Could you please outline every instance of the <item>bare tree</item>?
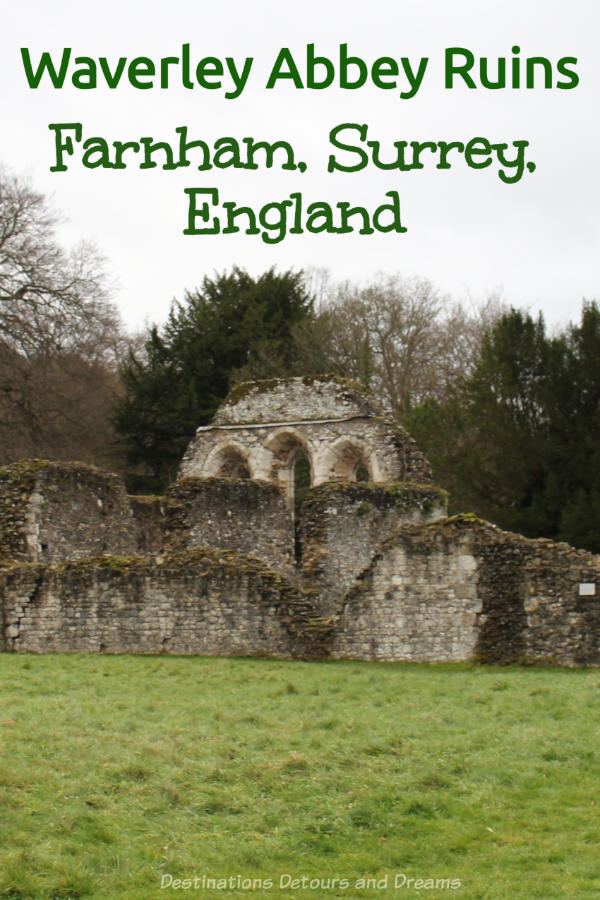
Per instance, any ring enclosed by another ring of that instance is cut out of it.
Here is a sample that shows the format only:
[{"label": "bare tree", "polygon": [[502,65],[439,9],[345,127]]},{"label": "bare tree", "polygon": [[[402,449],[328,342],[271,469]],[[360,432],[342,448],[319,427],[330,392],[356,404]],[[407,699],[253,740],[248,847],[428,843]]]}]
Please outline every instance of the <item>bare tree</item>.
[{"label": "bare tree", "polygon": [[84,243],[67,252],[56,242],[56,228],[59,218],[42,195],[34,191],[29,184],[0,171],[0,458],[5,461],[24,455],[77,456],[91,461],[105,456],[112,436],[106,422],[116,384],[116,369],[125,339],[118,313],[109,299],[103,261],[93,246]]},{"label": "bare tree", "polygon": [[369,388],[389,412],[398,415],[426,400],[443,402],[451,385],[470,374],[484,333],[505,310],[498,298],[493,296],[482,304],[460,304],[440,294],[427,279],[404,278],[398,274],[379,274],[362,285],[351,282],[333,283],[326,269],[309,269],[305,274],[305,282],[313,299],[313,314],[295,324],[292,330],[294,349],[292,361],[284,360],[270,347],[259,348],[244,367],[234,372],[232,380],[237,381],[283,376],[330,373],[357,380]]},{"label": "bare tree", "polygon": [[467,308],[440,294],[428,280],[415,278],[406,279],[397,274],[380,274],[364,284],[346,282],[327,285],[327,292],[314,319],[301,324],[294,332],[297,350],[296,365],[300,372],[329,371],[356,379],[369,387],[387,409],[396,414],[426,399],[442,401],[450,384],[469,373],[484,331],[503,310],[495,298],[478,307]]}]

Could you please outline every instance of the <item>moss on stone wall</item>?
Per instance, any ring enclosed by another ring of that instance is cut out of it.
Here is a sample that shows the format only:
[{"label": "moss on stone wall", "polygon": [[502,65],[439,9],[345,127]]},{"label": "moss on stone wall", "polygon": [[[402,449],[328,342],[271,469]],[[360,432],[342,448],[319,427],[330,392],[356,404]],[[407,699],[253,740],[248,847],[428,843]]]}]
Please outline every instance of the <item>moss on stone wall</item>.
[{"label": "moss on stone wall", "polygon": [[[0,468],[0,648],[38,652],[75,650],[301,656],[309,658],[358,653],[360,658],[408,659],[468,658],[490,663],[600,664],[600,597],[578,589],[581,582],[600,585],[600,557],[543,539],[534,540],[508,533],[470,514],[424,522],[444,513],[448,495],[425,480],[388,483],[330,482],[311,488],[300,510],[300,554],[294,570],[292,517],[278,484],[246,479],[190,477],[177,482],[165,497],[127,497],[118,478],[86,465],[31,460]],[[422,457],[399,428],[407,469],[427,476]],[[347,383],[336,378],[337,390],[345,391]]]},{"label": "moss on stone wall", "polygon": [[358,482],[328,482],[311,488],[301,507],[302,531],[305,542],[318,542],[324,539],[324,532],[328,518],[328,511],[332,502],[341,502],[345,508],[349,507],[360,517],[373,511],[384,512],[393,510],[402,513],[417,511],[426,515],[436,508],[446,509],[448,497],[447,493],[440,488],[426,484],[417,484],[409,482],[396,482],[389,484]]},{"label": "moss on stone wall", "polygon": [[[47,469],[51,464],[48,460],[34,459],[28,459],[19,461],[10,465],[0,468],[0,482],[9,483],[18,486],[19,490],[27,491],[33,488],[36,478],[39,472]],[[54,463],[55,466],[60,464]]]},{"label": "moss on stone wall", "polygon": [[[268,654],[320,659],[328,655],[332,624],[319,616],[313,592],[303,591],[259,561],[230,551],[213,551],[202,548],[159,557],[105,556],[47,566],[16,565],[0,572],[0,594],[8,625],[7,649],[39,652],[43,648],[54,650],[103,649],[107,652],[136,652],[136,634],[139,634],[139,652],[164,652],[163,630],[176,635],[173,652],[216,652],[226,655],[228,627],[238,634],[232,645],[236,653],[253,656],[252,629],[264,634],[263,646]],[[245,636],[241,631],[247,616],[250,633]]]},{"label": "moss on stone wall", "polygon": [[27,546],[25,517],[30,494],[33,490],[39,473],[48,469],[50,464],[47,460],[25,460],[0,468],[0,557],[7,562],[27,556]]},{"label": "moss on stone wall", "polygon": [[425,485],[400,482],[389,484],[354,482],[327,482],[311,489],[301,508],[300,525],[301,572],[303,577],[320,585],[323,607],[328,613],[336,609],[358,575],[370,562],[384,539],[404,521],[414,517],[421,519],[444,514],[446,506],[446,493],[440,489]]},{"label": "moss on stone wall", "polygon": [[367,388],[358,382],[330,374],[306,376],[298,378],[280,378],[266,379],[240,383],[233,387],[223,402],[222,407],[231,407],[250,396],[258,397],[262,394],[268,393],[277,388],[290,384],[300,383],[307,387],[318,387],[324,385],[334,385],[338,390],[347,392],[351,397],[356,394],[369,401],[376,408],[377,404]]},{"label": "moss on stone wall", "polygon": [[[347,601],[355,616],[359,616],[381,601],[372,593],[375,582],[381,592],[382,571],[394,571],[394,560],[402,560],[398,573],[401,579],[396,589],[390,581],[385,602],[403,604],[408,596],[426,605],[429,592],[439,598],[439,591],[447,591],[448,603],[456,603],[457,591],[465,591],[465,605],[472,601],[474,588],[481,607],[477,617],[477,640],[470,658],[486,664],[523,664],[600,665],[600,597],[579,597],[578,584],[584,581],[600,585],[600,558],[590,553],[544,539],[530,539],[504,531],[472,515],[464,514],[426,524],[405,524],[385,541],[348,596]],[[454,583],[449,574],[458,557],[472,558],[477,566],[475,579],[468,584]],[[431,583],[415,578],[414,562],[422,560]],[[419,639],[415,634],[415,651],[418,655]]]},{"label": "moss on stone wall", "polygon": [[56,462],[35,459],[21,461],[0,469],[0,558],[39,561],[50,561],[71,556],[75,557],[107,551],[136,549],[130,505],[123,485],[119,477],[82,463]]},{"label": "moss on stone wall", "polygon": [[276,484],[253,480],[216,477],[203,478],[189,477],[176,482],[165,497],[165,547],[170,551],[199,546],[231,550],[263,559],[272,569],[289,573],[293,570],[293,522],[280,487]]}]

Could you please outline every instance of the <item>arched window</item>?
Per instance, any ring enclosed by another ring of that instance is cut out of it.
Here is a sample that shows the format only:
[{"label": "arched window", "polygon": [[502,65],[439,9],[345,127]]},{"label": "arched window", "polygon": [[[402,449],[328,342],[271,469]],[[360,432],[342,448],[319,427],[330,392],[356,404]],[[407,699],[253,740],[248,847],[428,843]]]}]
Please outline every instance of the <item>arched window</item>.
[{"label": "arched window", "polygon": [[270,435],[264,445],[270,456],[270,464],[269,479],[280,484],[283,489],[288,500],[290,510],[294,512],[305,495],[312,483],[313,478],[311,457],[307,444],[301,435],[293,430],[285,429]]},{"label": "arched window", "polygon": [[326,458],[327,480],[354,482],[352,481],[367,482],[374,481],[370,462],[364,449],[358,442],[345,438],[337,440],[329,449]]},{"label": "arched window", "polygon": [[202,475],[236,479],[249,479],[252,477],[248,462],[245,456],[240,449],[232,445],[221,447],[209,457]]},{"label": "arched window", "polygon": [[227,467],[227,472],[222,472],[223,476],[233,478],[246,480],[250,479],[250,471],[244,459],[237,459],[234,464]]}]

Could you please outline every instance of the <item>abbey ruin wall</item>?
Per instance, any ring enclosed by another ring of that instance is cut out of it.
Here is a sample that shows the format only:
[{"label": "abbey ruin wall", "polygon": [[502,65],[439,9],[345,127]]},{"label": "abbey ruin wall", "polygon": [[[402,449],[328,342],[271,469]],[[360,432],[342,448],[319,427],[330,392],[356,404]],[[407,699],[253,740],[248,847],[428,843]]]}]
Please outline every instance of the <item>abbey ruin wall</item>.
[{"label": "abbey ruin wall", "polygon": [[532,540],[505,532],[472,516],[461,516],[424,525],[405,525],[385,542],[344,600],[332,644],[332,657],[345,658],[434,662],[474,660],[487,663],[539,663],[570,666],[600,665],[600,601],[596,590],[600,582],[600,557],[546,540]]},{"label": "abbey ruin wall", "polygon": [[[179,479],[163,497],[128,497],[119,478],[89,466],[33,460],[0,468],[0,650],[22,652],[169,653],[436,662],[537,663],[574,666],[600,665],[600,557],[565,545],[509,534],[472,516],[446,517],[446,494],[432,483],[429,465],[408,434],[384,417],[363,389],[341,379],[316,378],[256,383],[235,388],[209,427],[200,429],[186,452]],[[311,484],[302,505],[295,495],[299,462]]]},{"label": "abbey ruin wall", "polygon": [[172,653],[228,656],[263,655],[294,658],[345,658],[381,661],[519,663],[574,666],[600,665],[600,616],[596,586],[600,581],[600,560],[591,554],[548,541],[532,541],[506,533],[471,517],[459,517],[426,524],[404,525],[387,539],[333,614],[324,614],[323,588],[302,588],[251,558],[226,551],[195,550],[158,557],[106,557],[52,565],[18,564],[0,569],[1,649],[22,652]]},{"label": "abbey ruin wall", "polygon": [[164,548],[166,552],[201,547],[230,550],[260,559],[275,571],[290,575],[294,569],[294,530],[293,521],[281,490],[276,485],[253,481],[211,478],[188,478],[177,482],[168,493],[165,501]]},{"label": "abbey ruin wall", "polygon": [[[432,483],[431,467],[407,431],[385,417],[363,389],[341,379],[290,379],[285,381],[259,382],[235,388],[210,425],[200,428],[183,457],[178,477],[241,477],[278,483],[288,496],[291,492],[294,462],[305,457],[310,465],[312,486],[331,481],[354,481],[359,468],[364,467],[368,481],[381,483],[405,480],[424,484]],[[306,386],[305,381],[310,381],[310,392]]]},{"label": "abbey ruin wall", "polygon": [[313,607],[290,584],[258,562],[230,553],[203,550],[157,558],[139,557],[124,558],[114,557],[65,563],[59,566],[17,566],[0,572],[0,592],[3,602],[3,649],[21,652],[56,652],[156,653],[240,656],[306,657],[320,654],[320,636]]},{"label": "abbey ruin wall", "polygon": [[428,522],[445,516],[447,512],[447,497],[443,491],[433,486],[401,482],[389,485],[354,483],[329,483],[312,488],[303,504],[299,531],[300,555],[300,570],[304,578],[320,586],[321,607],[323,614],[333,614],[359,574],[369,565],[381,543],[403,524],[409,522]]},{"label": "abbey ruin wall", "polygon": [[31,460],[0,468],[0,559],[18,559],[34,563],[60,561],[67,558],[76,559],[108,553],[127,554],[137,552],[136,528],[129,499],[122,480],[117,476],[87,465]]}]

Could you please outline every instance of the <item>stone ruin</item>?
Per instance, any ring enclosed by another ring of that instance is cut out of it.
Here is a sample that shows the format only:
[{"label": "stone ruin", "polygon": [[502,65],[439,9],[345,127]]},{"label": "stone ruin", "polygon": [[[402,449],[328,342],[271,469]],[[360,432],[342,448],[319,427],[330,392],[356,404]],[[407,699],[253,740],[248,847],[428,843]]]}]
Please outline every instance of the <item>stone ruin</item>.
[{"label": "stone ruin", "polygon": [[[434,484],[429,464],[410,436],[384,414],[363,387],[335,377],[279,379],[240,385],[231,392],[209,426],[200,427],[183,457],[178,478],[164,497],[128,497],[119,477],[79,464],[26,461],[0,469],[0,650],[27,652],[83,651],[395,660],[600,665],[600,557],[565,545],[507,533],[470,515],[447,518],[446,494]],[[308,491],[301,504],[297,493],[303,477]]]}]

